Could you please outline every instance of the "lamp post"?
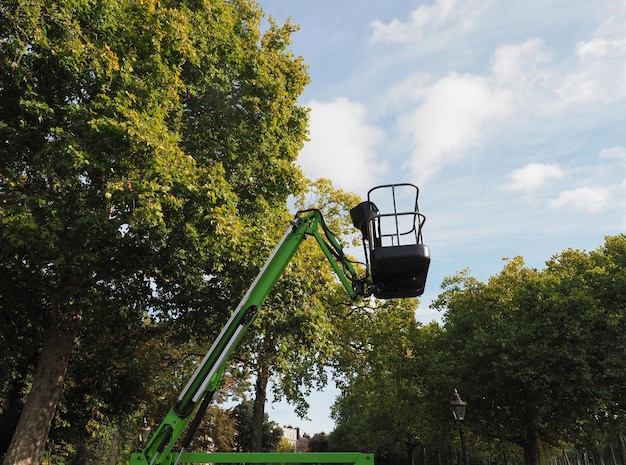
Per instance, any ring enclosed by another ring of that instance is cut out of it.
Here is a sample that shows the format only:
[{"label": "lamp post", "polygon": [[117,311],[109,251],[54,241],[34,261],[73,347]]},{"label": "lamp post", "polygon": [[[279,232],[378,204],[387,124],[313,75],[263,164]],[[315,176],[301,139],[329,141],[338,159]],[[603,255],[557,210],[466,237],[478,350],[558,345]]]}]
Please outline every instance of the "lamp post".
[{"label": "lamp post", "polygon": [[463,465],[469,465],[469,462],[465,443],[463,423],[465,417],[466,403],[465,401],[462,401],[456,389],[455,389],[453,397],[449,404],[453,413],[454,419],[459,425],[459,429],[462,449],[463,459]]}]

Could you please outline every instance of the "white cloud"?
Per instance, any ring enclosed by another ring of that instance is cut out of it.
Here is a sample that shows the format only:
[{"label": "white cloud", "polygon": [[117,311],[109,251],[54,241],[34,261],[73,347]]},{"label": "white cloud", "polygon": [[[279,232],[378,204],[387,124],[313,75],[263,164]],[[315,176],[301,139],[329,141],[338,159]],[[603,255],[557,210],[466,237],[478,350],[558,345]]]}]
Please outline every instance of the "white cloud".
[{"label": "white cloud", "polygon": [[392,90],[391,101],[404,108],[409,101],[413,108],[398,119],[399,129],[409,134],[412,142],[412,153],[409,165],[418,181],[422,182],[437,173],[443,166],[463,159],[469,150],[479,145],[496,125],[514,114],[520,115],[523,108],[526,115],[535,111],[545,102],[545,94],[554,78],[553,73],[548,66],[553,58],[542,41],[536,38],[517,44],[510,44],[497,48],[492,55],[490,63],[491,73],[486,76],[452,73],[433,82],[427,74],[419,73],[409,77]]},{"label": "white cloud", "polygon": [[456,0],[437,0],[434,4],[428,5],[422,4],[410,14],[411,18],[409,22],[402,22],[397,19],[392,20],[389,24],[385,24],[377,20],[372,23],[373,34],[371,40],[374,42],[382,41],[393,42],[406,42],[420,36],[425,27],[431,24],[443,25],[448,21],[455,5]]},{"label": "white cloud", "polygon": [[602,211],[608,206],[610,196],[609,189],[600,187],[595,188],[585,187],[575,189],[562,192],[559,197],[550,202],[551,206],[557,208],[570,207],[591,213]]},{"label": "white cloud", "polygon": [[611,17],[600,26],[590,40],[578,42],[575,50],[579,60],[579,66],[577,70],[564,75],[562,82],[557,90],[557,94],[564,104],[581,103],[610,103],[626,97],[626,33],[626,19]]},{"label": "white cloud", "polygon": [[497,48],[492,55],[490,62],[494,86],[509,90],[514,97],[516,106],[523,106],[542,105],[547,90],[550,86],[554,78],[554,72],[548,66],[553,58],[542,40],[535,38],[520,43],[503,45]]},{"label": "white cloud", "polygon": [[[411,104],[413,108],[398,118],[398,124],[401,131],[409,135],[412,145],[409,165],[420,183],[437,173],[444,165],[461,161],[470,150],[481,144],[497,124],[507,119],[523,125],[532,124],[533,119],[566,114],[574,104],[584,109],[597,103],[613,104],[626,98],[626,27],[619,27],[619,20],[604,22],[589,41],[579,43],[577,48],[580,61],[574,64],[574,71],[565,70],[572,64],[567,59],[557,61],[542,39],[534,38],[518,43],[506,44],[495,49],[491,57],[490,72],[485,75],[451,73],[437,80],[423,73],[411,75],[393,89],[391,101],[399,109]],[[435,16],[435,5],[444,18],[444,3],[431,4],[431,14]]]},{"label": "white cloud", "polygon": [[599,157],[603,159],[618,159],[626,162],[626,147],[622,146],[613,146],[615,147],[606,148],[602,149],[599,154]]},{"label": "white cloud", "polygon": [[437,30],[447,27],[452,31],[458,31],[465,32],[473,28],[476,18],[491,2],[484,0],[467,0],[463,1],[451,0],[437,0],[431,4],[423,4],[411,12],[409,21],[405,22],[395,19],[386,24],[378,20],[373,21],[371,25],[373,31],[370,42],[382,42],[399,43],[412,42],[418,40],[427,32],[432,29]]},{"label": "white cloud", "polygon": [[313,180],[322,177],[331,179],[336,187],[359,193],[366,192],[386,170],[386,165],[376,159],[376,148],[384,139],[383,131],[367,122],[367,109],[362,103],[349,101],[345,98],[338,98],[331,102],[311,101],[307,106],[311,108],[310,119],[310,141],[306,143],[299,156],[298,161],[305,174]]},{"label": "white cloud", "polygon": [[408,107],[410,108],[414,106],[414,103],[424,97],[432,84],[432,77],[428,74],[419,72],[408,77],[398,84],[392,87],[386,96],[384,104],[386,104],[394,111]]},{"label": "white cloud", "polygon": [[613,15],[602,24],[595,33],[593,38],[588,41],[582,41],[577,44],[577,53],[581,59],[592,57],[620,57],[626,55],[626,38],[623,21]]},{"label": "white cloud", "polygon": [[559,167],[555,165],[536,163],[531,163],[524,167],[513,171],[509,175],[510,183],[505,187],[510,190],[525,192],[533,191],[546,186],[553,179],[558,179],[563,176],[563,172]]},{"label": "white cloud", "polygon": [[399,119],[399,125],[401,130],[411,135],[413,146],[409,166],[420,183],[435,174],[444,165],[458,160],[463,157],[467,150],[479,144],[494,122],[502,120],[510,113],[510,96],[505,92],[492,88],[487,79],[473,75],[452,73],[436,82],[423,92],[421,104],[413,110]]}]

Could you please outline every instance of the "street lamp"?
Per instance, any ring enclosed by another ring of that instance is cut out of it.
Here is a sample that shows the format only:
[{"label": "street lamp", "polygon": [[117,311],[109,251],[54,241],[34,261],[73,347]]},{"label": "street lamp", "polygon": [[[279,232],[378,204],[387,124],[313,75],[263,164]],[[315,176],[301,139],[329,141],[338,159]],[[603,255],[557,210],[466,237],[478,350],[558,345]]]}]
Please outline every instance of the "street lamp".
[{"label": "street lamp", "polygon": [[459,428],[462,450],[463,455],[464,465],[469,465],[469,462],[465,442],[464,433],[463,422],[465,418],[466,402],[462,401],[456,389],[455,389],[453,397],[449,404],[451,408],[455,421],[459,424]]}]

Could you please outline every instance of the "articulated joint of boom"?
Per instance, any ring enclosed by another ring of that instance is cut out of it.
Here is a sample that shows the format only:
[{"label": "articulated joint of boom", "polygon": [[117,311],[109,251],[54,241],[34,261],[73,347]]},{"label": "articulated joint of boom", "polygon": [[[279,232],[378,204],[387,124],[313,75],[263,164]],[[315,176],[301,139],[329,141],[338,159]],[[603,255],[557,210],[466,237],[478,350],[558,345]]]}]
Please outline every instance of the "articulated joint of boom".
[{"label": "articulated joint of boom", "polygon": [[342,246],[338,238],[327,226],[320,211],[316,209],[311,209],[298,212],[293,223],[295,230],[314,237],[349,296],[354,299],[360,296],[368,296],[372,294],[369,283],[366,278],[359,278],[357,273],[352,263],[345,254]]}]

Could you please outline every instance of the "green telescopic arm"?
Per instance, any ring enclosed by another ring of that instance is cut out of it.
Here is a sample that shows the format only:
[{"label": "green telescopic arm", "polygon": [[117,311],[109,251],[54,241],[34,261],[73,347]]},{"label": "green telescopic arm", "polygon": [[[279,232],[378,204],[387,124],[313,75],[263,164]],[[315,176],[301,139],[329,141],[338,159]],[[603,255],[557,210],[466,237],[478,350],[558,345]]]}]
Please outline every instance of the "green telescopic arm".
[{"label": "green telescopic arm", "polygon": [[318,210],[308,210],[297,214],[284,235],[263,267],[198,367],[178,397],[175,403],[146,445],[141,453],[131,455],[131,465],[146,464],[154,465],[171,464],[173,459],[170,451],[192,418],[193,414],[206,396],[212,396],[220,382],[225,365],[229,357],[239,344],[263,303],[287,266],[300,245],[307,236],[313,236],[323,251],[342,284],[352,299],[360,295],[369,295],[367,283],[357,278],[356,272],[343,253],[341,245],[335,235],[327,229],[321,214]]}]

